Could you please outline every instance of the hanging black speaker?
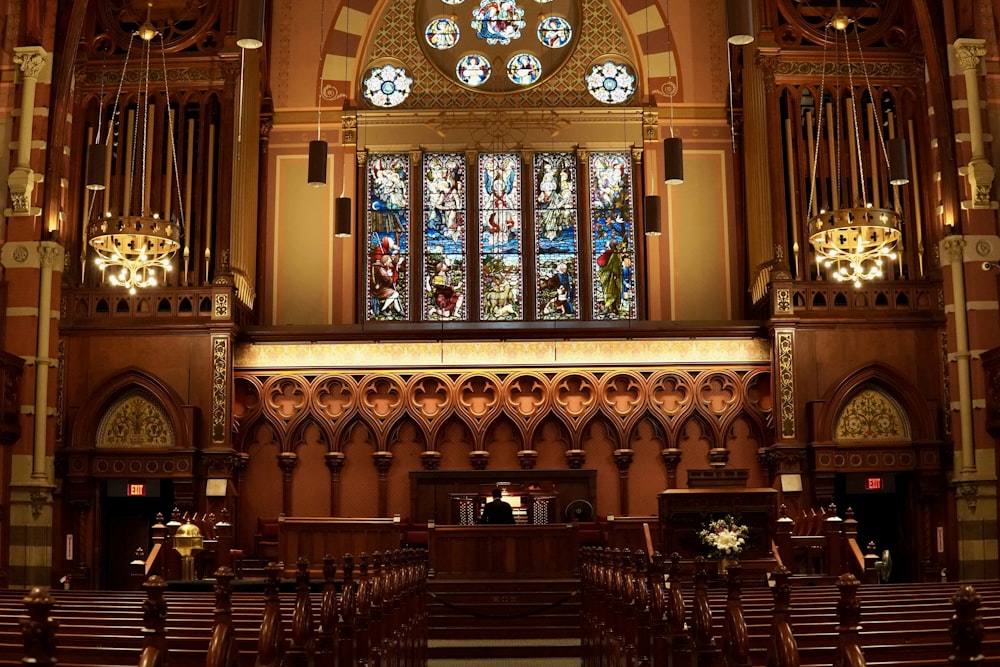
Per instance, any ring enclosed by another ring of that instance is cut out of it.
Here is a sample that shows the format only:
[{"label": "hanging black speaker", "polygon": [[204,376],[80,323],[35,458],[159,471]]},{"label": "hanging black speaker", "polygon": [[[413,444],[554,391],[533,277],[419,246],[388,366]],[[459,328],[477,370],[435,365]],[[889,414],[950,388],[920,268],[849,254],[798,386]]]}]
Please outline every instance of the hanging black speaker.
[{"label": "hanging black speaker", "polygon": [[728,43],[735,45],[745,45],[754,41],[753,0],[726,0],[726,7],[728,35]]},{"label": "hanging black speaker", "polygon": [[310,140],[308,159],[308,184],[314,187],[321,187],[326,185],[327,181],[327,151],[328,145],[326,141],[318,140]]},{"label": "hanging black speaker", "polygon": [[337,197],[335,201],[335,236],[340,237],[350,237],[352,232],[351,199],[347,197]]},{"label": "hanging black speaker", "polygon": [[644,199],[644,231],[647,236],[657,236],[661,235],[660,202],[660,196],[656,195],[647,195]]},{"label": "hanging black speaker", "polygon": [[906,138],[897,137],[887,141],[888,166],[889,176],[889,180],[892,185],[903,185],[909,183],[910,179],[908,157]]},{"label": "hanging black speaker", "polygon": [[680,184],[684,182],[683,160],[683,146],[682,139],[678,137],[671,137],[663,140],[664,158],[664,182],[671,185]]},{"label": "hanging black speaker", "polygon": [[86,156],[86,188],[90,190],[103,190],[106,188],[105,177],[106,168],[107,146],[101,143],[88,144]]},{"label": "hanging black speaker", "polygon": [[237,46],[243,49],[260,49],[263,43],[265,16],[265,0],[239,0],[237,20]]}]

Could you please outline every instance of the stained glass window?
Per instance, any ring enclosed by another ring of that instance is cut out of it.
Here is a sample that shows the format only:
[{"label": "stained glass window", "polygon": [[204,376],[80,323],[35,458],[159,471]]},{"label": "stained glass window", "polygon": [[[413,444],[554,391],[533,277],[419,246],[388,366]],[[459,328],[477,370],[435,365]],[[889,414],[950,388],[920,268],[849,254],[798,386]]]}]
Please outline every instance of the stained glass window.
[{"label": "stained glass window", "polygon": [[536,56],[528,53],[520,53],[511,57],[507,64],[507,70],[508,76],[512,82],[518,85],[530,85],[536,82],[540,78],[542,65]]},{"label": "stained glass window", "polygon": [[391,107],[396,106],[403,102],[409,94],[412,84],[412,78],[408,76],[405,69],[390,64],[386,64],[372,69],[364,81],[364,96],[373,104],[380,107]]},{"label": "stained glass window", "polygon": [[536,313],[537,319],[579,319],[578,286],[578,256],[577,193],[576,158],[573,153],[537,153],[533,160],[534,227],[536,254],[536,272],[538,283]]},{"label": "stained glass window", "polygon": [[460,40],[460,30],[458,24],[450,18],[440,17],[432,20],[427,26],[425,32],[425,37],[428,44],[436,49],[448,49],[454,46]]},{"label": "stained glass window", "polygon": [[614,104],[623,102],[633,95],[635,88],[635,76],[626,65],[609,60],[600,65],[595,65],[586,79],[588,90],[594,98],[603,103]]},{"label": "stained glass window", "polygon": [[572,28],[569,22],[565,18],[558,16],[549,16],[541,19],[539,23],[537,33],[539,41],[544,45],[551,48],[560,48],[566,46],[570,41],[572,37]]},{"label": "stained glass window", "polygon": [[472,26],[478,38],[483,39],[489,44],[495,44],[508,45],[513,40],[520,38],[522,30],[526,25],[523,19],[524,11],[514,0],[481,0],[480,7],[473,12]]},{"label": "stained glass window", "polygon": [[367,172],[368,204],[366,208],[367,270],[367,321],[401,321],[409,319],[409,240],[410,226],[409,209],[410,175],[409,156],[405,154],[376,154],[369,158]]},{"label": "stained glass window", "polygon": [[487,58],[481,54],[473,53],[465,56],[460,59],[456,67],[456,76],[463,83],[472,87],[476,87],[484,83],[489,79],[491,72],[491,67]]},{"label": "stained glass window", "polygon": [[497,153],[479,155],[479,209],[481,256],[480,278],[481,300],[481,319],[485,321],[519,320],[523,318],[521,251],[521,159],[518,153]]},{"label": "stained glass window", "polygon": [[424,247],[423,264],[424,268],[423,297],[426,319],[439,321],[466,320],[466,165],[464,155],[459,153],[425,155],[423,161],[423,211]]},{"label": "stained glass window", "polygon": [[631,159],[629,153],[592,153],[589,159],[590,209],[591,233],[593,253],[593,269],[594,319],[631,319],[636,317],[636,304],[634,288],[634,233]]},{"label": "stained glass window", "polygon": [[450,5],[457,5],[461,4],[466,0],[442,0],[443,3]]}]

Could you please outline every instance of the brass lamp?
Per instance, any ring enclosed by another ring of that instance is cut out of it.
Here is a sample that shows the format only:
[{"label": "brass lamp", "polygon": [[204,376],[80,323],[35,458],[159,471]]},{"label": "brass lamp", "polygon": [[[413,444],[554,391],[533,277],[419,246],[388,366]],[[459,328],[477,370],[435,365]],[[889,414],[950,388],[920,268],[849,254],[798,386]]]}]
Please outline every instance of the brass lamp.
[{"label": "brass lamp", "polygon": [[182,564],[181,579],[185,581],[191,581],[195,579],[194,572],[194,553],[203,549],[203,538],[199,528],[189,521],[177,528],[173,538],[173,547],[181,557]]}]

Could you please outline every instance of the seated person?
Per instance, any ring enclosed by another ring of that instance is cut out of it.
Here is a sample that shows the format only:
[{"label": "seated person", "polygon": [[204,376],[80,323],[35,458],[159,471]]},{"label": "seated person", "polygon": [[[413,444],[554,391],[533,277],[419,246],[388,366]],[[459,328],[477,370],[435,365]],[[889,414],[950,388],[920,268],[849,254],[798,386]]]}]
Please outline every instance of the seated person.
[{"label": "seated person", "polygon": [[479,521],[482,524],[514,524],[513,510],[511,505],[501,499],[502,493],[501,489],[495,488],[492,492],[493,500],[485,505],[482,515]]}]

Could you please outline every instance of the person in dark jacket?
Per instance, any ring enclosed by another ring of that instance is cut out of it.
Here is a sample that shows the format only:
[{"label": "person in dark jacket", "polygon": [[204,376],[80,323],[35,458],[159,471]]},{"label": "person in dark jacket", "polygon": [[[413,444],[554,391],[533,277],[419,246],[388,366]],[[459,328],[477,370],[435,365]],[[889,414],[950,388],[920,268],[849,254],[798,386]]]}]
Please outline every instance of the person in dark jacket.
[{"label": "person in dark jacket", "polygon": [[501,499],[502,494],[501,489],[495,488],[492,493],[493,500],[485,505],[482,515],[480,519],[479,523],[484,524],[515,524],[514,520],[512,506]]}]

